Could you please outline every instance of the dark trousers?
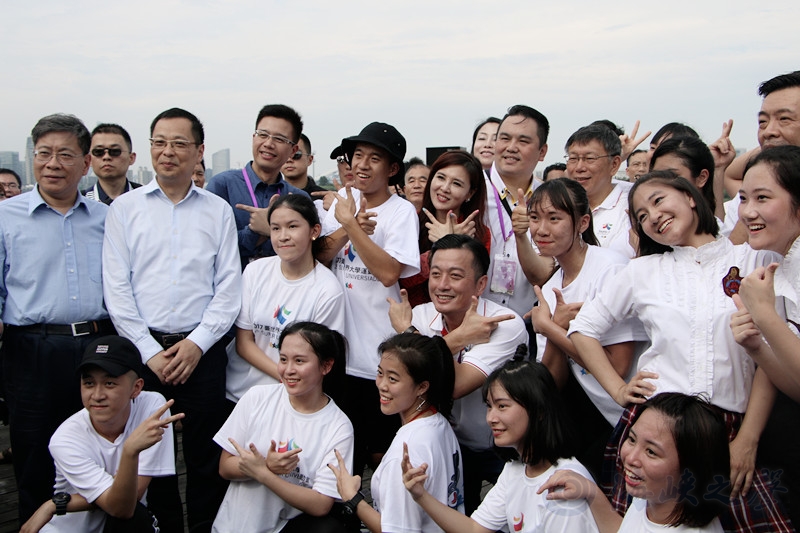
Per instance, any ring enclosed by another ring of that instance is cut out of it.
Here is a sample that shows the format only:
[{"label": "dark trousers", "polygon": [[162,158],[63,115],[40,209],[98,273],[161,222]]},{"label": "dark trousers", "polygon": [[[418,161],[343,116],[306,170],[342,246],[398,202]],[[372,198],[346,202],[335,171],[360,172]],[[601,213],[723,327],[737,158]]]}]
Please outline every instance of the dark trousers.
[{"label": "dark trousers", "polygon": [[48,447],[51,436],[65,419],[82,409],[79,377],[76,372],[85,349],[99,334],[76,337],[61,335],[46,335],[7,327],[4,334],[2,351],[3,373],[9,411],[10,439],[13,452],[13,462],[19,497],[19,518],[22,525],[46,501],[52,497],[55,478],[55,469]]},{"label": "dark trousers", "polygon": [[462,461],[464,476],[464,496],[465,512],[468,516],[481,504],[480,492],[484,481],[495,484],[505,465],[505,461],[492,449],[480,451],[475,451],[461,444]]},{"label": "dark trousers", "polygon": [[[203,355],[187,382],[182,385],[162,385],[154,373],[147,368],[144,376],[146,389],[160,392],[167,400],[175,399],[171,413],[186,413],[182,423],[182,435],[183,453],[187,474],[186,501],[188,525],[191,532],[209,532],[229,483],[219,475],[220,448],[212,439],[226,419],[229,413],[225,396],[225,372],[227,361],[225,346],[227,342],[223,338]],[[148,506],[158,519],[163,531],[169,530],[168,523],[176,523],[176,515],[182,516],[176,476],[169,476],[164,478],[152,478],[148,493]]]},{"label": "dark trousers", "polygon": [[768,476],[773,483],[774,495],[784,506],[796,528],[800,523],[800,405],[784,394],[778,391],[772,411],[759,443],[757,463],[768,469]]}]

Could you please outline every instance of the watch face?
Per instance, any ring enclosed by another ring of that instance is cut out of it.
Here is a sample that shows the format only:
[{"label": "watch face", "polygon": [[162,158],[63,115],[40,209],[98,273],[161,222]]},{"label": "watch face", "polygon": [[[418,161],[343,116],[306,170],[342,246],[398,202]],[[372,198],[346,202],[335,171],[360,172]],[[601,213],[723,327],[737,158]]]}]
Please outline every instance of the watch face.
[{"label": "watch face", "polygon": [[53,497],[53,502],[57,504],[65,504],[69,502],[71,498],[69,494],[65,493],[56,493]]}]

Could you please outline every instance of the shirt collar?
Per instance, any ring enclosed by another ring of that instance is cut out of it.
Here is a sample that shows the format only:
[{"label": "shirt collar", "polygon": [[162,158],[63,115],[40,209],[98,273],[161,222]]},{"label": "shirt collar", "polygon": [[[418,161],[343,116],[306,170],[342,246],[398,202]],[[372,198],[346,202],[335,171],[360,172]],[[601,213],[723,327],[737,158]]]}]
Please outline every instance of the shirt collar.
[{"label": "shirt collar", "polygon": [[[158,195],[172,203],[172,202],[160,186],[156,175],[148,184],[142,186],[142,190],[147,194],[157,193]],[[193,182],[192,182],[187,193],[178,204],[179,204],[185,201],[194,194],[197,194],[200,189],[195,186]]]},{"label": "shirt collar", "polygon": [[[516,193],[516,191],[513,192],[509,191],[498,172],[494,163],[492,163],[489,180],[497,191],[501,200],[505,200],[508,196],[510,200]],[[538,184],[537,184],[536,180],[531,177],[531,181],[525,193],[526,201],[530,200],[533,193]]]},{"label": "shirt collar", "polygon": [[255,173],[252,166],[253,160],[246,165],[245,169],[249,179],[254,188],[260,185],[266,187],[283,186],[284,180],[283,176],[281,172],[279,172],[277,178],[274,183],[270,184],[265,184]]},{"label": "shirt collar", "polygon": [[[28,211],[29,216],[37,209],[41,206],[50,207],[40,194],[38,183],[31,191],[29,198]],[[77,196],[76,201],[70,211],[74,210],[79,206],[88,211],[87,199],[77,190]]]}]

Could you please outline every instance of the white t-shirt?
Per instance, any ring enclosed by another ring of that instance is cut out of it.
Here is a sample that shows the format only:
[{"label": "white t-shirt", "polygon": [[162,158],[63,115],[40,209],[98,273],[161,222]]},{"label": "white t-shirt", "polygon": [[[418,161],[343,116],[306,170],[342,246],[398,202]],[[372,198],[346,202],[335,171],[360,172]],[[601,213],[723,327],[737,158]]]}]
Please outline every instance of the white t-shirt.
[{"label": "white t-shirt", "polygon": [[571,324],[568,335],[577,331],[598,340],[621,320],[637,316],[652,342],[639,358],[637,370],[657,373],[660,377],[653,381],[657,392],[680,392],[686,394],[706,394],[711,403],[729,411],[744,413],[748,403],[755,367],[753,361],[735,341],[729,327],[731,315],[737,310],[732,300],[723,290],[723,282],[732,267],[738,267],[740,276],[744,277],[759,265],[767,264],[777,255],[770,252],[756,252],[746,244],[735,246],[722,237],[699,248],[675,246],[673,252],[635,258],[613,278],[602,286],[594,299],[586,303]]},{"label": "white t-shirt", "polygon": [[718,518],[714,518],[707,526],[700,528],[691,527],[683,525],[674,527],[666,525],[657,524],[649,520],[646,513],[646,500],[641,498],[633,498],[632,502],[629,506],[619,529],[617,533],[671,533],[675,532],[690,533],[721,533],[724,531]]},{"label": "white t-shirt", "polygon": [[[253,331],[256,345],[271,359],[277,363],[279,359],[278,342],[281,333],[291,322],[308,321],[319,323],[339,332],[344,332],[344,301],[343,290],[339,282],[329,269],[318,263],[310,273],[301,279],[293,280],[286,279],[280,269],[281,259],[274,256],[257,260],[248,264],[243,273],[242,307],[235,323],[238,328]],[[279,382],[256,368],[236,353],[234,341],[229,347],[226,374],[226,396],[235,403],[248,390],[255,385],[274,384]]]},{"label": "white t-shirt", "polygon": [[[353,430],[350,421],[331,399],[323,409],[311,414],[298,413],[291,405],[288,394],[282,384],[255,386],[242,396],[230,416],[215,436],[214,441],[230,454],[238,455],[228,439],[232,438],[243,447],[252,443],[265,456],[273,439],[278,445],[278,452],[301,448],[299,464],[294,471],[281,477],[287,481],[316,491],[335,499],[339,498],[334,473],[327,467],[328,463],[336,464],[334,449],[339,450],[348,466],[352,468],[353,446]],[[213,531],[223,533],[238,531],[245,532],[279,532],[290,519],[300,515],[301,511],[293,507],[256,480],[247,479],[231,481],[213,525]]]},{"label": "white t-shirt", "polygon": [[720,226],[720,234],[726,237],[729,237],[737,223],[739,219],[738,210],[740,203],[740,198],[737,193],[731,200],[724,202],[723,206],[724,208],[724,221]]},{"label": "white t-shirt", "polygon": [[[488,343],[470,346],[454,356],[457,362],[472,365],[486,376],[512,358],[518,345],[528,343],[528,336],[524,323],[513,311],[481,297],[478,302],[477,312],[483,316],[494,316],[515,314],[513,319],[501,322],[491,335]],[[476,451],[491,449],[493,441],[491,431],[485,421],[486,406],[479,388],[454,402],[451,420],[460,444]],[[412,324],[423,334],[429,336],[442,336],[444,327],[442,316],[435,308],[432,302],[413,307]]]},{"label": "white t-shirt", "polygon": [[425,488],[434,498],[463,513],[463,472],[459,445],[454,433],[446,419],[438,413],[432,416],[411,421],[400,428],[371,479],[371,492],[375,509],[381,514],[381,530],[396,533],[433,532],[442,531],[420,506],[415,502],[403,484],[401,464],[403,457],[403,443],[408,444],[409,456],[412,465],[417,466],[423,463],[428,465]]},{"label": "white t-shirt", "polygon": [[[488,220],[487,224],[491,232],[490,268],[488,274],[488,282],[483,297],[515,311],[518,315],[522,316],[531,310],[536,300],[532,285],[528,282],[520,265],[517,253],[516,242],[511,223],[511,219],[502,202],[503,197],[508,189],[493,164],[491,169],[490,178],[486,178],[487,196],[486,212]],[[517,264],[514,279],[514,291],[511,295],[492,291],[493,276],[498,255],[502,255],[507,260]],[[518,203],[511,203],[511,196],[505,196],[511,211]],[[540,185],[539,181],[532,180],[530,192]],[[516,197],[517,191],[511,191]]]},{"label": "white t-shirt", "polygon": [[525,473],[525,465],[517,460],[506,464],[495,485],[486,496],[478,508],[471,516],[478,524],[493,531],[506,527],[512,532],[532,533],[567,532],[571,533],[594,532],[598,530],[586,500],[546,500],[547,491],[537,495],[538,489],[559,469],[568,469],[576,472],[589,479],[593,479],[588,471],[574,458],[560,460],[537,477],[528,477]]},{"label": "white t-shirt", "polygon": [[[83,409],[64,421],[51,438],[49,448],[56,467],[56,479],[53,492],[63,492],[82,495],[88,502],[94,502],[112,486],[121,459],[124,442],[136,428],[167,401],[158,392],[142,391],[131,403],[131,411],[123,433],[112,442],[101,436],[93,427],[87,410]],[[154,477],[173,475],[175,471],[172,424],[165,428],[162,440],[139,454],[138,475]],[[102,532],[107,516],[100,508],[90,511],[77,512],[55,517],[40,531],[47,532]],[[141,501],[146,505],[146,492]],[[170,416],[169,411],[163,417]]]},{"label": "white t-shirt", "polygon": [[[542,287],[543,296],[552,313],[555,309],[556,299],[553,288],[561,289],[565,303],[586,302],[592,299],[603,284],[613,278],[615,274],[627,264],[629,260],[614,250],[593,246],[588,246],[581,271],[569,285],[563,288],[563,270],[559,269]],[[573,374],[588,396],[610,424],[616,425],[624,409],[616,403],[591,374],[573,360],[569,358],[569,365]],[[617,324],[599,340],[604,346],[631,341],[641,341],[643,345],[648,339],[643,327],[637,319],[631,318]],[[541,362],[548,338],[537,333],[537,359]],[[630,374],[625,378],[627,382],[636,372],[636,363],[634,359]]]},{"label": "white t-shirt", "polygon": [[[334,258],[331,268],[345,291],[345,335],[348,341],[347,374],[366,379],[375,379],[379,359],[377,348],[382,341],[395,334],[388,315],[389,310],[388,297],[400,301],[400,289],[397,283],[387,288],[367,269],[354,245],[349,240]],[[418,240],[419,220],[413,204],[398,196],[393,195],[381,205],[367,209],[377,214],[375,231],[369,238],[403,266],[400,278],[409,277],[418,273],[420,264]],[[335,220],[335,204],[329,210],[323,226],[323,233],[328,234],[339,228],[340,224]],[[357,206],[361,196],[359,191],[352,190]]]},{"label": "white t-shirt", "polygon": [[601,204],[592,210],[592,220],[594,232],[600,245],[605,248],[613,249],[629,258],[635,257],[636,253],[629,243],[630,220],[627,212],[628,206],[628,193],[629,189],[616,182],[611,191]]}]

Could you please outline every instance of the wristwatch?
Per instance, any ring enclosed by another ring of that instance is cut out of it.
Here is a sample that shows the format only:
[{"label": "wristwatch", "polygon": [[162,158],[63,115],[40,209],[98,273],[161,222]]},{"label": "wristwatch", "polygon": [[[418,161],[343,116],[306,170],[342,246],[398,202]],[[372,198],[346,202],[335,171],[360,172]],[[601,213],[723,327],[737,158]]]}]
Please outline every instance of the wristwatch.
[{"label": "wristwatch", "polygon": [[359,490],[354,497],[348,501],[344,502],[343,501],[344,511],[347,515],[357,515],[357,507],[360,502],[365,498],[364,494]]},{"label": "wristwatch", "polygon": [[67,493],[63,492],[53,494],[52,500],[56,507],[56,515],[61,516],[67,514],[67,506],[71,499],[71,495]]}]

